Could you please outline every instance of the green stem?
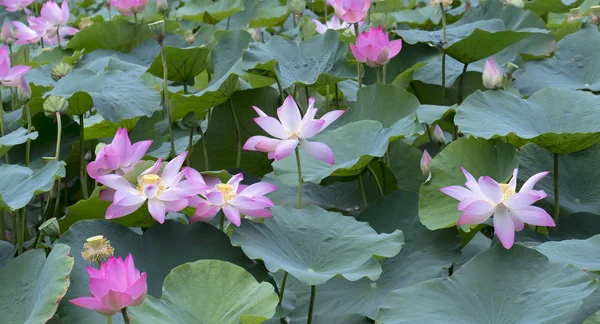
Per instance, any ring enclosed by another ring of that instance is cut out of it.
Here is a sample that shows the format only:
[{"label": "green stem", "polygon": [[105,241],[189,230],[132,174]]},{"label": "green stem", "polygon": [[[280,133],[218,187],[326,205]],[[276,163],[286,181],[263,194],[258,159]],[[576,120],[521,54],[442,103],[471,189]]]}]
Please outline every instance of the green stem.
[{"label": "green stem", "polygon": [[188,152],[187,157],[188,165],[189,167],[191,157],[193,152],[193,142],[194,128],[190,128],[189,139],[188,148]]},{"label": "green stem", "polygon": [[106,323],[108,324],[112,324],[112,316],[106,316]]},{"label": "green stem", "polygon": [[[140,40],[140,34],[138,22],[137,13],[134,13],[135,30],[136,40],[136,44],[139,44]],[[163,64],[164,66],[164,63]]]},{"label": "green stem", "polygon": [[330,98],[329,100],[330,86],[328,85],[326,85],[326,97],[325,95],[326,103],[326,111],[328,111],[330,106]]},{"label": "green stem", "polygon": [[188,94],[188,86],[185,82],[183,85],[183,88],[184,94]]},{"label": "green stem", "polygon": [[236,168],[240,169],[241,165],[241,154],[242,148],[241,135],[240,128],[238,120],[232,100],[229,97],[229,103],[232,111],[234,122],[236,126],[237,147],[236,154]]},{"label": "green stem", "polygon": [[386,82],[386,71],[387,65],[383,65],[382,68],[382,83],[385,84],[386,84],[387,80]]},{"label": "green stem", "polygon": [[283,299],[284,293],[285,291],[288,274],[288,272],[284,271],[284,275],[282,281],[280,291],[280,298],[279,303],[281,306]]},{"label": "green stem", "polygon": [[[31,112],[29,104],[27,101],[24,105],[25,113],[26,111],[27,127],[27,132],[28,136],[31,132],[32,122]],[[29,167],[30,161],[31,139],[29,138],[29,136],[26,143],[26,155],[25,164],[28,168]]]},{"label": "green stem", "polygon": [[298,206],[297,204],[298,209],[302,209],[302,187],[303,183],[302,176],[301,167],[301,163],[298,145],[295,149],[296,158],[298,175]]},{"label": "green stem", "polygon": [[[358,86],[359,90],[362,86],[361,66],[361,63],[357,61],[357,64]],[[355,36],[358,37],[359,33],[359,28],[358,23],[356,23],[354,24]]]},{"label": "green stem", "polygon": [[227,32],[229,30],[230,26],[230,17],[231,17],[230,15],[227,19],[226,28]]},{"label": "green stem", "polygon": [[328,5],[326,1],[323,1],[324,5],[324,14],[325,22],[329,21],[328,20]]},{"label": "green stem", "polygon": [[373,177],[379,192],[381,196],[384,196],[384,192],[382,188],[379,180],[373,169],[372,169],[370,165],[367,165],[367,168],[369,172],[370,172]]},{"label": "green stem", "polygon": [[127,312],[127,308],[126,307],[122,309],[121,308],[121,313],[123,317],[124,321],[125,324],[129,324],[130,322]]},{"label": "green stem", "polygon": [[554,170],[553,174],[554,194],[554,219],[555,223],[558,223],[559,215],[560,211],[559,196],[559,156],[556,152],[553,155],[553,166]]},{"label": "green stem", "polygon": [[12,88],[10,88],[10,101],[11,111],[14,111],[15,109],[16,104],[15,100],[15,96],[14,89]]},{"label": "green stem", "polygon": [[[468,63],[467,63],[463,65],[463,69],[461,74],[460,77],[459,86],[459,90],[458,105],[462,104],[463,98],[463,94],[464,78],[467,71],[468,65]],[[453,141],[454,141],[458,139],[458,126],[455,124],[453,128]]]},{"label": "green stem", "polygon": [[446,45],[447,41],[447,36],[446,15],[444,6],[440,3],[440,7],[442,19],[443,38],[442,49],[442,104],[445,104],[446,90],[446,55],[444,46]]},{"label": "green stem", "polygon": [[366,194],[364,189],[364,185],[362,177],[362,174],[359,174],[358,179],[359,187],[361,195],[362,202],[364,207],[366,208],[367,206],[367,201]]},{"label": "green stem", "polygon": [[109,20],[112,20],[111,6],[109,5],[109,1],[105,1],[105,6],[107,7]]},{"label": "green stem", "polygon": [[57,185],[57,195],[55,200],[54,211],[53,215],[58,219],[59,217],[58,213],[60,204],[61,193],[60,189],[61,183],[61,179],[57,179],[56,183]]},{"label": "green stem", "polygon": [[316,294],[316,287],[315,285],[311,285],[311,294],[309,308],[308,313],[307,324],[311,324],[312,323],[312,319],[314,307],[314,305]]},{"label": "green stem", "polygon": [[16,213],[18,213],[18,211],[15,211],[11,213],[12,219],[11,239],[11,243],[14,245],[16,245],[18,233],[17,217]]},{"label": "green stem", "polygon": [[389,169],[390,166],[391,167],[390,149],[390,146],[388,143],[388,148],[386,152],[386,163]]},{"label": "green stem", "polygon": [[22,254],[23,252],[23,246],[25,227],[25,221],[26,211],[25,213],[26,206],[19,211],[16,211],[17,214],[16,219],[17,224],[14,225],[17,230],[18,251],[18,255]]},{"label": "green stem", "polygon": [[175,149],[173,127],[172,116],[170,108],[170,104],[168,92],[168,70],[167,63],[166,54],[163,42],[161,40],[159,43],[161,49],[161,53],[163,69],[163,84],[164,104],[168,119],[168,125],[170,140],[170,156],[175,158],[176,153]]},{"label": "green stem", "polygon": [[280,82],[278,78],[277,80],[277,84],[279,92],[280,100],[280,105],[282,105],[284,101],[284,96],[282,87]]},{"label": "green stem", "polygon": [[203,151],[205,166],[205,170],[209,170],[209,164],[207,148],[206,141],[206,132],[203,131],[200,126],[201,137],[202,136],[201,140],[202,140]]},{"label": "green stem", "polygon": [[[4,119],[4,113],[2,96],[0,90],[0,134],[2,137],[5,136]],[[9,159],[8,152],[6,152],[4,156],[5,158],[6,164],[10,164]]]},{"label": "green stem", "polygon": [[60,49],[62,48],[60,38],[59,28],[58,26],[56,30],[57,34],[58,48]]},{"label": "green stem", "polygon": [[222,231],[224,230],[224,221],[225,219],[223,211],[222,213],[221,211],[220,220],[219,230]]},{"label": "green stem", "polygon": [[339,100],[338,89],[338,85],[339,84],[335,83],[335,93],[336,105],[336,109],[340,110],[339,109]]},{"label": "green stem", "polygon": [[440,4],[442,24],[443,34],[443,45],[445,45],[447,41],[447,29],[446,14],[444,6]]},{"label": "green stem", "polygon": [[55,159],[56,161],[60,161],[59,160],[60,147],[61,143],[62,127],[61,114],[57,112],[56,111],[55,116],[57,123],[57,138],[56,142]]},{"label": "green stem", "polygon": [[378,67],[375,68],[376,72],[376,81],[377,83],[381,83],[381,78],[380,74],[379,69]]},{"label": "green stem", "polygon": [[84,120],[84,116],[79,114],[80,137],[80,178],[82,194],[84,199],[87,200],[89,197],[87,183],[86,165],[85,160],[85,141]]}]

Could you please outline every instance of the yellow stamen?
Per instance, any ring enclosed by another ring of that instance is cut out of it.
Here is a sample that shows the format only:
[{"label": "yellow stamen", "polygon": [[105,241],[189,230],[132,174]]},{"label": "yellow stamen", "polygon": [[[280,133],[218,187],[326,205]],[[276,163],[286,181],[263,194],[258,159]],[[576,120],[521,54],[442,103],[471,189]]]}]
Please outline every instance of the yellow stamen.
[{"label": "yellow stamen", "polygon": [[217,184],[216,187],[216,189],[220,191],[223,194],[225,201],[228,201],[232,199],[238,195],[233,191],[233,187],[231,185],[227,184]]},{"label": "yellow stamen", "polygon": [[515,194],[515,191],[507,184],[500,184],[502,190],[503,196],[503,200],[505,201]]},{"label": "yellow stamen", "polygon": [[158,175],[154,174],[147,174],[142,176],[141,183],[145,185],[152,184],[157,184],[159,183],[161,179]]},{"label": "yellow stamen", "polygon": [[92,263],[97,263],[107,259],[114,254],[114,248],[110,245],[110,241],[105,238],[101,235],[97,235],[87,239],[83,246],[82,257],[85,261]]}]

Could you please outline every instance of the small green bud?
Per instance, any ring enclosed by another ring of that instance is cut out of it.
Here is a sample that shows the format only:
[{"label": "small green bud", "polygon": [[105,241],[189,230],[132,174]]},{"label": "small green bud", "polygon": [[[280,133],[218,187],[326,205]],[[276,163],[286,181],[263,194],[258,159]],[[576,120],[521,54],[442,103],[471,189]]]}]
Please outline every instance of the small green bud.
[{"label": "small green bud", "polygon": [[298,15],[298,16],[302,15],[306,6],[306,1],[304,0],[292,0],[288,3],[290,4],[290,8],[294,14]]},{"label": "small green bud", "polygon": [[68,102],[64,97],[60,96],[50,95],[45,100],[43,104],[43,111],[47,117],[53,117],[56,113],[65,114],[67,111],[69,106]]},{"label": "small green bud", "polygon": [[163,14],[168,11],[169,7],[167,0],[156,0],[156,6],[157,12]]},{"label": "small green bud", "polygon": [[370,16],[370,21],[373,26],[377,26],[378,27],[380,26],[386,28],[386,17],[385,13],[377,12],[379,13],[372,13]]},{"label": "small green bud", "polygon": [[194,112],[190,112],[184,116],[181,122],[186,128],[195,129],[199,127],[199,125],[197,117],[195,113]]},{"label": "small green bud", "polygon": [[509,62],[507,65],[507,74],[511,74],[519,68],[519,66],[518,66],[512,62]]},{"label": "small green bud", "polygon": [[63,62],[61,62],[55,65],[54,65],[51,71],[51,76],[54,81],[58,81],[61,79],[73,70],[73,68],[70,64]]},{"label": "small green bud", "polygon": [[156,22],[148,24],[148,26],[153,35],[153,36],[159,43],[163,41],[165,37],[165,20],[161,20]]},{"label": "small green bud", "polygon": [[52,218],[47,220],[43,223],[38,228],[43,235],[50,237],[59,237],[60,235],[60,227],[58,222],[56,218],[54,217]]}]

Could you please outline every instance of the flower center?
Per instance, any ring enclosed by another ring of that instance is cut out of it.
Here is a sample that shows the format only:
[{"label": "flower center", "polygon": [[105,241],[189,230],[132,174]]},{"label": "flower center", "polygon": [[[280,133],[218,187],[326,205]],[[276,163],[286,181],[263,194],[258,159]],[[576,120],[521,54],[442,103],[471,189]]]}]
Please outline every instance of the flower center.
[{"label": "flower center", "polygon": [[503,200],[505,201],[515,194],[515,191],[507,184],[500,184],[502,190],[503,196]]},{"label": "flower center", "polygon": [[238,195],[233,191],[233,187],[231,185],[227,184],[218,184],[214,187],[223,194],[225,201],[228,201],[236,197]]},{"label": "flower center", "polygon": [[161,179],[158,175],[154,174],[147,174],[143,175],[137,187],[138,192],[145,197],[150,199],[159,196],[161,192],[165,191],[165,186],[160,183]]},{"label": "flower center", "polygon": [[101,235],[97,235],[95,236],[89,237],[86,241],[89,246],[95,249],[97,249],[101,248],[104,243],[105,240],[103,236]]},{"label": "flower center", "polygon": [[142,176],[141,183],[143,185],[153,184],[157,184],[160,183],[161,178],[158,175],[154,174],[147,174]]}]

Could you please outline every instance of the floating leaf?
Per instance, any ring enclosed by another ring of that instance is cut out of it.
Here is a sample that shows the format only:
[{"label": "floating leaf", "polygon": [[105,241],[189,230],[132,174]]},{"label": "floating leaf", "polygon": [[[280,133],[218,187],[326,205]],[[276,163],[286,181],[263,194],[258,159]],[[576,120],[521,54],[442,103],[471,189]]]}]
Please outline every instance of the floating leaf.
[{"label": "floating leaf", "polygon": [[[210,57],[209,57],[212,47],[203,46],[187,48],[180,48],[168,46],[165,46],[165,51],[167,60],[168,80],[186,84],[193,80],[195,76],[196,76],[206,69],[210,62]],[[154,60],[148,70],[148,72],[162,79],[164,74],[161,54],[159,54]]]},{"label": "floating leaf", "polygon": [[403,243],[403,235],[401,231],[395,231],[390,234],[378,234],[365,223],[358,222],[352,218],[336,213],[328,212],[316,206],[310,206],[300,210],[287,206],[274,206],[270,210],[274,216],[261,224],[245,220],[240,227],[234,231],[231,240],[233,245],[240,246],[250,258],[263,260],[268,270],[274,272],[282,269],[305,284],[310,285],[323,284],[335,276],[340,275],[349,280],[355,281],[365,277],[375,280],[380,276],[382,270],[375,257],[392,257],[400,251]]},{"label": "floating leaf", "polygon": [[593,272],[594,271],[600,271],[600,242],[600,234],[584,240],[575,240],[555,241],[547,242],[535,247],[535,249],[546,256],[550,261],[558,263],[571,264],[585,271]]},{"label": "floating leaf", "polygon": [[555,13],[560,13],[569,12],[570,8],[575,8],[582,4],[585,0],[531,0],[525,2],[525,8],[530,10],[540,15],[546,14],[550,12]]},{"label": "floating leaf", "polygon": [[27,129],[23,128],[18,128],[18,129],[4,136],[0,137],[0,156],[3,156],[14,146],[25,143],[29,139],[34,140],[38,137],[38,133],[34,131],[27,135]]},{"label": "floating leaf", "polygon": [[44,192],[51,190],[55,180],[65,176],[65,169],[63,163],[54,161],[50,161],[41,169],[35,171],[23,166],[6,164],[0,165],[0,210],[5,209],[13,211],[25,207],[33,197]]}]

